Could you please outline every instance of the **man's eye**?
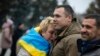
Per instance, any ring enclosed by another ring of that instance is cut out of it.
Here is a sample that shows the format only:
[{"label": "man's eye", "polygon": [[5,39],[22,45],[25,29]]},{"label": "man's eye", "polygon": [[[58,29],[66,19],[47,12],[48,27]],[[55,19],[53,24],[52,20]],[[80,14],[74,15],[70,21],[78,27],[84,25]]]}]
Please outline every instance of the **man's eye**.
[{"label": "man's eye", "polygon": [[54,17],[60,17],[60,15],[54,15]]},{"label": "man's eye", "polygon": [[89,28],[93,28],[90,26],[86,26],[86,28],[91,29]]}]

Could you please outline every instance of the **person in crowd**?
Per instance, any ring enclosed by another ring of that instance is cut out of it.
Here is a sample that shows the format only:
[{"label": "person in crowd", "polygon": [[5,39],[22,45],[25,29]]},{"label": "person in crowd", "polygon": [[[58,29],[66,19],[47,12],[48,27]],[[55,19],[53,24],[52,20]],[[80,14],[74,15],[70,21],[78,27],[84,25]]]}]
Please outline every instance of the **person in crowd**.
[{"label": "person in crowd", "polygon": [[78,55],[77,52],[78,54],[77,43],[77,39],[81,38],[80,32],[81,26],[78,22],[78,19],[74,17],[76,16],[73,14],[75,14],[73,10],[70,5],[58,5],[54,10],[53,14],[54,20],[53,22],[55,26],[55,30],[57,30],[57,38],[54,44],[54,48],[52,48],[51,55],[49,56],[77,56]]},{"label": "person in crowd", "polygon": [[53,22],[53,18],[51,17],[47,17],[43,20],[42,21],[39,26],[35,28],[33,27],[32,29],[28,30],[29,31],[18,40],[18,44],[17,48],[18,46],[17,51],[17,56],[48,56],[51,46],[51,43],[50,42],[55,39],[56,39],[56,35],[55,34],[56,32],[54,28]]},{"label": "person in crowd", "polygon": [[77,42],[78,46],[79,56],[100,56],[100,14],[89,14],[85,16],[82,21],[82,25],[81,34],[83,38],[84,39],[78,39]]},{"label": "person in crowd", "polygon": [[19,22],[17,23],[19,24],[15,25],[14,32],[12,37],[12,41],[11,52],[10,56],[16,56],[16,45],[19,38],[25,33],[26,29],[25,28],[24,30],[25,26],[23,22]]},{"label": "person in crowd", "polygon": [[10,19],[4,19],[4,21],[2,22],[4,22],[2,26],[2,34],[1,47],[2,48],[0,56],[4,56],[6,52],[8,49],[9,48],[11,47],[12,41],[13,29],[14,29],[13,26],[13,21]]}]

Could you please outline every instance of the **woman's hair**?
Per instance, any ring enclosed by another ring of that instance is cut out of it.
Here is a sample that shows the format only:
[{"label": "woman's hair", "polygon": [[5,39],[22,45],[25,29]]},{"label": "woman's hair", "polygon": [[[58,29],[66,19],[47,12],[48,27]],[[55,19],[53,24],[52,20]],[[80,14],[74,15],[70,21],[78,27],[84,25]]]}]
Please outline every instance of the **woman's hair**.
[{"label": "woman's hair", "polygon": [[42,33],[40,32],[45,32],[47,30],[48,26],[53,24],[53,18],[49,16],[45,18],[44,18],[40,24],[39,26],[41,30],[38,32]]}]

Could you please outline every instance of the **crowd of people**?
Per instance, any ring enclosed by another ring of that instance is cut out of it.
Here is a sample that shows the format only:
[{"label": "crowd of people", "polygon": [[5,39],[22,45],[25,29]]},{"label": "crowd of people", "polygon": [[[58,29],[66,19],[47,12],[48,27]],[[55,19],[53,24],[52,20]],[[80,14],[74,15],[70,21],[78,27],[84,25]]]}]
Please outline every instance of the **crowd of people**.
[{"label": "crowd of people", "polygon": [[[20,23],[19,22],[17,26],[15,24],[14,21],[11,19],[10,18],[6,18],[3,20],[2,31],[1,31],[2,36],[1,36],[2,38],[1,38],[1,46],[0,47],[1,47],[1,53],[0,56],[4,56],[7,51],[10,47],[11,53],[10,56],[16,56],[16,44],[17,44],[17,41],[23,35],[25,31],[23,22],[20,22]],[[16,26],[16,27],[15,27]]]},{"label": "crowd of people", "polygon": [[[70,5],[58,5],[54,10],[53,15],[52,13],[53,17],[49,16],[45,18],[40,22],[39,26],[35,27],[30,28],[32,29],[27,30],[27,31],[23,36],[23,31],[19,33],[17,32],[18,33],[13,32],[16,30],[13,30],[13,22],[10,21],[10,23],[7,19],[7,22],[6,20],[2,27],[2,31],[3,35],[2,36],[2,40],[3,38],[5,39],[7,44],[3,46],[2,44],[2,51],[0,56],[3,56],[5,53],[7,49],[11,47],[11,56],[100,56],[100,14],[88,14],[84,15],[84,16],[81,23],[80,24],[78,20],[75,16],[75,15],[74,11]],[[23,26],[18,27],[19,28]],[[4,44],[3,41],[2,43]]]}]

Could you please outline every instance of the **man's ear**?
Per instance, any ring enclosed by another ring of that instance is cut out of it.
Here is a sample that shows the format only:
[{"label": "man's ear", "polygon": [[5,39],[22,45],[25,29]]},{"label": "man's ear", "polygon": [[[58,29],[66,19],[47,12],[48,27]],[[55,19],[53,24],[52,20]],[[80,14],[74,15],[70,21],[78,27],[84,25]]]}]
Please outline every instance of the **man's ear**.
[{"label": "man's ear", "polygon": [[68,17],[70,20],[71,22],[72,20],[72,16],[70,14]]}]

